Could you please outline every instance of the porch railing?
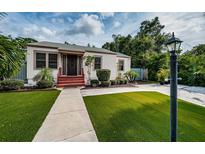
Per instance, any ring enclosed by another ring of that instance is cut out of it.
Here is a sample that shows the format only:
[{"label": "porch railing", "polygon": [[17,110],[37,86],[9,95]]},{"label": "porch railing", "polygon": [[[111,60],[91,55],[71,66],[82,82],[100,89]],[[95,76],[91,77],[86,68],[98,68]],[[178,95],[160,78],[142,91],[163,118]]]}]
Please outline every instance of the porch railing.
[{"label": "porch railing", "polygon": [[81,74],[84,78],[84,70],[85,69],[81,68]]},{"label": "porch railing", "polygon": [[57,77],[61,76],[62,74],[62,69],[63,68],[59,67]]}]

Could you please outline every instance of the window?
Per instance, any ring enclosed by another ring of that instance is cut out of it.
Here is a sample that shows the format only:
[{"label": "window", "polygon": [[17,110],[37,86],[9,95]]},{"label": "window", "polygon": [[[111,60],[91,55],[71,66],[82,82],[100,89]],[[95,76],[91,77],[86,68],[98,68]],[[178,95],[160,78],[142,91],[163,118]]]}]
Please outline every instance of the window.
[{"label": "window", "polygon": [[46,66],[46,53],[36,53],[36,68],[45,68]]},{"label": "window", "polygon": [[118,68],[119,66],[118,70],[120,71],[124,71],[124,60],[119,60],[118,64],[119,62],[119,65]]},{"label": "window", "polygon": [[52,68],[56,69],[57,67],[57,54],[47,54],[49,55],[48,62],[48,67],[50,68]]},{"label": "window", "polygon": [[96,70],[97,69],[101,69],[101,59],[103,58],[99,57],[95,57],[95,61],[93,62],[95,62],[94,69]]}]

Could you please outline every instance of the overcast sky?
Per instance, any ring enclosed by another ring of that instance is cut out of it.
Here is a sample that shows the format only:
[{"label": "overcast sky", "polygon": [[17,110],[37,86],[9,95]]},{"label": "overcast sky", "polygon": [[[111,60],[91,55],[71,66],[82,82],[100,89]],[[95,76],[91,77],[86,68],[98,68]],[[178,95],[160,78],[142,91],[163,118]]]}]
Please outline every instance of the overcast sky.
[{"label": "overcast sky", "polygon": [[86,45],[89,43],[98,47],[100,47],[106,42],[112,41],[112,34],[117,34],[126,35],[128,34],[135,35],[139,30],[140,23],[145,20],[148,20],[158,16],[161,24],[165,25],[164,32],[175,32],[175,35],[185,42],[183,44],[183,49],[186,50],[192,48],[192,46],[202,43],[205,43],[205,15],[202,13],[107,13],[87,13],[80,12],[82,13],[8,13],[7,17],[0,21],[0,30],[3,34],[10,35],[14,37],[18,37],[18,36],[35,38],[39,41],[49,41],[60,42],[64,43],[65,41],[81,45]]}]

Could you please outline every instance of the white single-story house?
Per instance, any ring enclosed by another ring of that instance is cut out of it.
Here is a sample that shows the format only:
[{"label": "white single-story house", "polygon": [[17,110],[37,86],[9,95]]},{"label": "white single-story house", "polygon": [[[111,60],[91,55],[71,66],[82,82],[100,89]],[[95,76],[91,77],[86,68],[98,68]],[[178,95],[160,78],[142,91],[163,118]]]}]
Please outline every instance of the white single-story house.
[{"label": "white single-story house", "polygon": [[93,63],[91,67],[91,74],[90,79],[97,79],[96,73],[96,69],[111,69],[111,75],[110,79],[115,79],[120,72],[122,74],[129,70],[131,66],[131,57],[120,53],[113,52],[102,48],[90,47],[85,46],[73,45],[67,43],[65,44],[49,42],[36,42],[34,43],[29,43],[27,46],[27,76],[28,84],[35,84],[33,77],[43,68],[51,68],[53,76],[56,82],[58,87],[73,86],[79,86],[83,85],[88,84],[88,77],[87,68],[85,65],[85,57],[89,55],[95,57]]}]

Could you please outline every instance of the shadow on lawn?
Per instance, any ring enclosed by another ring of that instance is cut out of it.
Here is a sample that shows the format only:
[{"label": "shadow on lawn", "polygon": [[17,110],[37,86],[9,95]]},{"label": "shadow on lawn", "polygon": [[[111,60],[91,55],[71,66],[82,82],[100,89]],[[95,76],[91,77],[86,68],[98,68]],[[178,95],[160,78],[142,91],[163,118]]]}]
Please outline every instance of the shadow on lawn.
[{"label": "shadow on lawn", "polygon": [[[128,108],[114,112],[108,120],[108,125],[103,128],[100,133],[97,133],[100,141],[141,141],[139,142],[148,141],[146,142],[154,141],[158,142],[163,141],[169,141],[169,127],[170,123],[169,118],[169,104],[165,102],[158,104],[143,104],[143,106],[139,108],[134,109],[132,108]],[[178,137],[178,141],[205,141],[204,131],[202,131],[198,128],[193,126],[194,123],[189,122],[189,116],[181,110],[179,108],[179,117],[183,117],[179,119]],[[204,126],[204,122],[196,120],[197,123]]]}]

